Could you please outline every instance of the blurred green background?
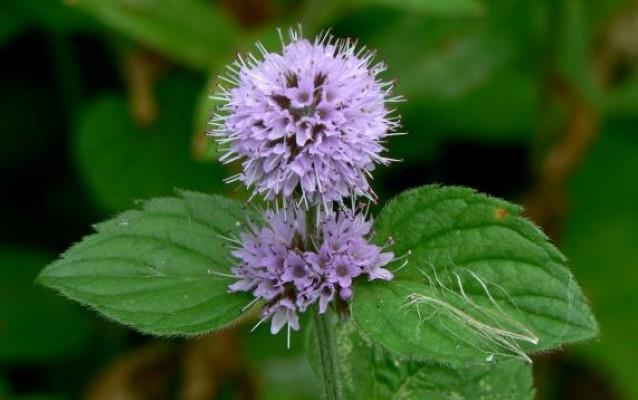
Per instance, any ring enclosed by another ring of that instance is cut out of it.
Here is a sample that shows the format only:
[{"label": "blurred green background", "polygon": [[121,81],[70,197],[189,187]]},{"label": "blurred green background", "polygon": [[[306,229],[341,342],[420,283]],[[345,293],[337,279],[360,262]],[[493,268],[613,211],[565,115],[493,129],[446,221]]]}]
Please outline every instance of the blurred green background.
[{"label": "blurred green background", "polygon": [[409,100],[398,107],[409,135],[391,139],[390,154],[404,161],[377,172],[374,184],[383,202],[406,188],[434,182],[467,185],[526,205],[527,215],[544,228],[571,260],[571,267],[592,304],[602,328],[601,340],[534,358],[538,399],[638,399],[638,131],[638,2],[626,0],[216,0],[0,0],[0,344],[0,399],[309,399],[317,393],[314,379],[301,353],[302,336],[293,337],[293,349],[285,352],[284,337],[271,337],[265,329],[249,335],[243,325],[218,335],[189,341],[152,339],[114,325],[32,283],[37,273],[69,245],[91,231],[90,225],[133,206],[135,200],[170,193],[176,187],[242,197],[242,192],[220,182],[232,171],[217,164],[214,145],[204,136],[207,115],[215,103],[207,98],[216,85],[216,77],[237,52],[249,51],[256,39],[277,50],[276,28],[302,23],[307,36],[331,26],[336,36],[351,36],[372,49],[390,66],[385,77],[397,80],[397,91]]}]

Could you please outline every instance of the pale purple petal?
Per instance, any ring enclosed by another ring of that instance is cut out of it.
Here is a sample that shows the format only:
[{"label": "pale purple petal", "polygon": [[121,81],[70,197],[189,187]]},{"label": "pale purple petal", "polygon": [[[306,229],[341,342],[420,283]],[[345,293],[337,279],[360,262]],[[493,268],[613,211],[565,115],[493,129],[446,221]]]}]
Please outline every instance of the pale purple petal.
[{"label": "pale purple petal", "polygon": [[315,203],[338,201],[351,195],[373,197],[366,175],[377,163],[388,164],[390,160],[380,155],[384,150],[382,143],[398,125],[386,104],[392,97],[392,85],[379,80],[379,73],[384,70],[384,65],[372,63],[372,52],[356,49],[354,42],[323,36],[312,42],[303,38],[296,32],[291,32],[291,39],[280,52],[262,54],[262,59],[242,58],[233,68],[228,80],[237,84],[233,87],[225,90],[218,95],[224,102],[210,122],[216,127],[212,133],[227,152],[222,161],[242,160],[243,169],[238,179],[259,194],[270,200],[281,194],[287,197],[305,195],[306,200]]},{"label": "pale purple petal", "polygon": [[351,211],[332,212],[323,215],[318,226],[317,248],[306,249],[304,214],[298,210],[292,209],[285,211],[265,211],[263,227],[251,226],[251,230],[240,235],[242,247],[232,253],[240,263],[230,270],[238,280],[229,286],[229,291],[249,291],[257,298],[265,301],[264,318],[271,318],[271,332],[278,333],[285,325],[294,330],[299,329],[298,313],[306,311],[312,305],[318,303],[318,313],[325,313],[333,301],[349,302],[353,295],[352,281],[362,275],[371,280],[390,280],[394,275],[384,267],[394,259],[394,254],[368,242],[366,236],[370,231],[370,223],[359,215],[353,215]]}]

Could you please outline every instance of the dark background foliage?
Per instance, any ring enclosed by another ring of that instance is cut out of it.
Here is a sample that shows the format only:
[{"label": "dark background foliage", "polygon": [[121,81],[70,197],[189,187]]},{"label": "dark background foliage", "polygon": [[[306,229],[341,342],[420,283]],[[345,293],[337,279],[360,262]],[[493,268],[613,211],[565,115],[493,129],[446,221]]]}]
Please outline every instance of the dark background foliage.
[{"label": "dark background foliage", "polygon": [[302,24],[307,35],[329,26],[336,35],[356,37],[390,65],[386,76],[397,80],[397,91],[409,99],[398,107],[409,135],[391,139],[390,154],[404,161],[377,172],[374,184],[383,202],[404,189],[432,182],[467,185],[526,205],[527,214],[546,230],[567,256],[601,324],[601,340],[534,358],[538,399],[638,399],[638,377],[636,373],[638,288],[638,182],[638,3],[630,0],[454,0],[65,0],[1,0],[0,5],[0,298],[0,399],[186,399],[231,398],[306,399],[317,393],[314,380],[301,351],[302,337],[294,336],[293,349],[285,352],[284,339],[259,330],[249,335],[244,325],[213,336],[188,341],[147,338],[108,322],[32,283],[37,273],[61,251],[90,231],[90,225],[133,206],[135,200],[171,193],[174,187],[226,194],[240,199],[244,194],[220,182],[233,169],[217,165],[214,146],[204,137],[206,114],[216,104],[206,98],[216,84],[216,76],[238,51],[247,51],[256,38],[275,50],[278,41],[274,27]]}]

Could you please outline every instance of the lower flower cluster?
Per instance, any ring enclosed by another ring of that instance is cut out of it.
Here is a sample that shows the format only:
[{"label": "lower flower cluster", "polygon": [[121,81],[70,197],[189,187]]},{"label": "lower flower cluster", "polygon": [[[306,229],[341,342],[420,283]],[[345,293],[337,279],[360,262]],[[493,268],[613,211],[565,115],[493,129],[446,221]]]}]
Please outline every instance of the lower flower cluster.
[{"label": "lower flower cluster", "polygon": [[257,298],[267,302],[262,311],[262,321],[271,318],[271,331],[274,335],[287,325],[288,329],[299,330],[298,314],[317,302],[319,313],[325,313],[329,304],[337,298],[347,302],[352,296],[352,280],[358,278],[391,280],[393,275],[385,266],[395,258],[393,252],[384,252],[383,248],[369,243],[366,238],[370,232],[372,224],[362,215],[347,211],[332,212],[323,216],[312,229],[317,230],[308,241],[304,213],[291,208],[285,211],[265,211],[264,224],[251,226],[251,230],[240,234],[238,245],[232,253],[239,263],[231,271],[238,280],[229,286],[229,290],[250,292]]}]

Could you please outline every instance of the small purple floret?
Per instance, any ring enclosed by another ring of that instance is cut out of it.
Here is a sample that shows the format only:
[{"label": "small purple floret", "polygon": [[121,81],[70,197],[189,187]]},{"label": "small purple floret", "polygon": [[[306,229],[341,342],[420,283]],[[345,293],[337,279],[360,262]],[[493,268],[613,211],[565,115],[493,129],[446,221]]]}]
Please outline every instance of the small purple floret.
[{"label": "small purple floret", "polygon": [[357,47],[355,42],[348,40],[338,40],[327,34],[321,35],[312,42],[299,36],[299,32],[291,31],[289,44],[282,43],[282,54],[268,52],[259,44],[260,60],[251,55],[237,61],[229,67],[229,75],[220,77],[233,87],[229,89],[220,86],[220,92],[214,97],[224,103],[209,122],[216,127],[212,134],[227,152],[220,160],[224,162],[242,160],[242,171],[227,181],[240,181],[268,200],[296,197],[305,203],[330,202],[353,196],[375,197],[368,183],[368,176],[377,163],[386,164],[392,160],[379,155],[384,151],[383,140],[398,127],[398,120],[392,116],[385,103],[401,101],[401,97],[391,97],[392,84],[381,81],[377,76],[386,68],[382,63],[374,64],[372,52]]},{"label": "small purple floret", "polygon": [[353,296],[352,281],[363,275],[369,280],[379,279],[390,280],[394,275],[384,267],[394,259],[394,254],[367,242],[366,237],[370,233],[371,223],[361,215],[346,211],[327,213],[318,224],[318,242],[307,248],[304,213],[293,209],[286,211],[266,211],[263,226],[252,226],[251,231],[240,234],[240,246],[232,253],[239,263],[231,269],[237,281],[229,286],[230,292],[245,291],[266,302],[262,312],[262,319],[271,319],[271,333],[276,333],[284,326],[294,330],[299,330],[298,312],[304,312],[310,305],[318,303],[318,313],[325,313],[329,305],[337,299],[348,302]]}]

